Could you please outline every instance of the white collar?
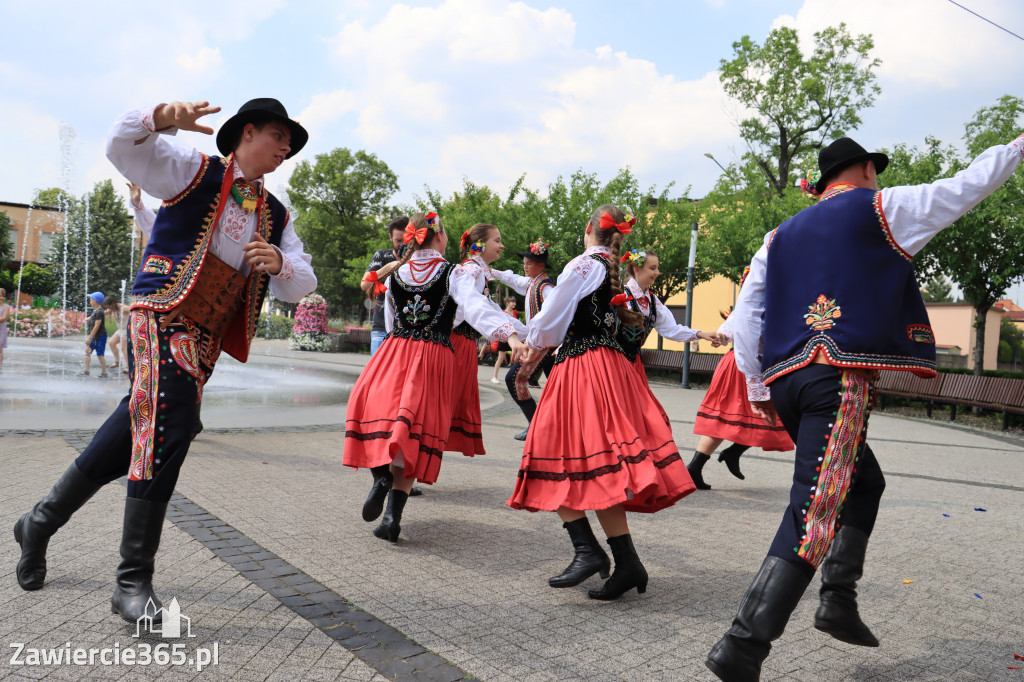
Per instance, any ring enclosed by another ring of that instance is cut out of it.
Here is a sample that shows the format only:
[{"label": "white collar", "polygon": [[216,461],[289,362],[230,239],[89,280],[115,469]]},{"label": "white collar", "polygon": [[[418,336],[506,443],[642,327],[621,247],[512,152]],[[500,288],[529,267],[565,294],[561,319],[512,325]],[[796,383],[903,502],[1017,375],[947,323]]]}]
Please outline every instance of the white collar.
[{"label": "white collar", "polygon": [[428,248],[424,249],[420,249],[416,251],[410,256],[410,260],[417,260],[417,261],[434,259],[439,258],[444,259],[443,255],[435,249]]},{"label": "white collar", "polygon": [[595,245],[586,249],[583,255],[587,256],[595,254],[600,254],[610,256],[610,251],[609,247],[602,245]]},{"label": "white collar", "polygon": [[636,298],[646,297],[648,292],[642,290],[639,285],[634,278],[631,277],[627,282],[626,286],[634,296]]},{"label": "white collar", "polygon": [[[238,163],[233,158],[232,163],[233,181],[237,181],[239,179],[244,179],[244,174]],[[262,190],[263,184],[263,176],[251,181],[251,184],[255,185],[258,189]]]}]

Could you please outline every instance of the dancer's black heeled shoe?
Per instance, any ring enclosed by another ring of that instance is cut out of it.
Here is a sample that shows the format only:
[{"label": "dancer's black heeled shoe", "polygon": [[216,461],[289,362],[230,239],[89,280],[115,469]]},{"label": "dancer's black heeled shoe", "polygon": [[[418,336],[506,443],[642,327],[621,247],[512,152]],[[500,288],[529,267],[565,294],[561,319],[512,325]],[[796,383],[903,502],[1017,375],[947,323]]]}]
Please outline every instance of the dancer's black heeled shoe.
[{"label": "dancer's black heeled shoe", "polygon": [[387,507],[381,522],[372,532],[376,537],[387,540],[393,543],[397,542],[400,532],[400,523],[404,507],[408,499],[408,494],[400,490],[392,489],[388,496]]},{"label": "dancer's black heeled shoe", "polygon": [[570,564],[562,573],[549,579],[549,586],[556,588],[564,588],[576,586],[598,572],[602,578],[608,578],[610,569],[610,561],[607,555],[601,547],[594,534],[587,518],[584,517],[573,522],[563,523],[563,527],[567,530],[575,550],[575,554]]},{"label": "dancer's black heeled shoe", "polygon": [[379,518],[383,510],[384,502],[393,483],[393,476],[388,465],[381,465],[370,469],[373,476],[373,483],[362,509],[362,517],[367,523]]},{"label": "dancer's black heeled shoe", "polygon": [[705,482],[702,476],[702,471],[704,466],[709,460],[711,456],[695,451],[694,455],[687,467],[687,469],[697,489],[702,490],[710,490],[711,486]]},{"label": "dancer's black heeled shoe", "polygon": [[615,561],[614,571],[602,587],[588,590],[588,598],[607,601],[616,599],[626,592],[636,587],[638,594],[645,594],[648,582],[648,575],[635,550],[630,533],[607,539]]},{"label": "dancer's black heeled shoe", "polygon": [[739,444],[733,444],[721,452],[718,458],[718,462],[724,462],[732,475],[741,480],[745,480],[745,477],[741,471],[739,465],[740,456],[750,447]]}]

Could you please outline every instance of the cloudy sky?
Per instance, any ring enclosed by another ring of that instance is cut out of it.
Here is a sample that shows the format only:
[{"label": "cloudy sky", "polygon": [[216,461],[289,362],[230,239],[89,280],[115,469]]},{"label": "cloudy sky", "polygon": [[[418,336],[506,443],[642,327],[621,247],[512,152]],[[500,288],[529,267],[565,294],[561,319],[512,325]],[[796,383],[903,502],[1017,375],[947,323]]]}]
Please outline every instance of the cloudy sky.
[{"label": "cloudy sky", "polygon": [[[0,0],[5,29],[0,49],[0,120],[7,135],[0,175],[0,200],[27,203],[36,188],[62,185],[59,125],[69,123],[76,133],[69,184],[76,195],[116,172],[102,154],[107,127],[124,110],[174,99],[210,101],[225,108],[213,123],[215,129],[248,98],[276,96],[312,134],[307,148],[268,180],[280,195],[295,162],[341,146],[374,152],[398,174],[401,190],[395,201],[409,201],[427,185],[447,193],[461,185],[463,176],[501,191],[525,171],[528,185],[538,188],[581,167],[606,178],[628,164],[646,186],[673,183],[699,197],[711,187],[719,170],[704,154],[709,151],[725,164],[744,152],[734,124],[737,108],[723,93],[716,73],[721,59],[732,56],[731,44],[746,34],[759,43],[775,25],[794,25],[809,44],[813,31],[845,21],[853,32],[874,35],[882,94],[853,135],[867,147],[922,143],[926,134],[957,143],[974,112],[1005,94],[1024,95],[1024,43],[945,0],[679,0],[622,2],[609,0],[438,0],[390,4],[365,0],[286,2],[282,0],[178,0],[171,11],[104,1],[67,4],[57,13],[49,3]],[[957,0],[963,5],[1024,36],[1024,3],[1001,0]],[[213,139],[188,133],[177,140],[214,153]]]}]

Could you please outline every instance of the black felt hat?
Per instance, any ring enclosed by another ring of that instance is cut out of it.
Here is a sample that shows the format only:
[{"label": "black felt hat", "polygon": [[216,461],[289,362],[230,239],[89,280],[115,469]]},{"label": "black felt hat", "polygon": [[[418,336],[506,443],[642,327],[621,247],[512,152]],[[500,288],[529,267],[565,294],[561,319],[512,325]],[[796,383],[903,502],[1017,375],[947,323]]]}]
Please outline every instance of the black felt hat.
[{"label": "black felt hat", "polygon": [[[549,245],[543,244],[539,238],[538,240],[529,245],[523,252],[515,254],[521,258],[528,258],[534,261],[548,265]],[[544,250],[540,253],[533,253],[532,247],[535,245],[540,246]]]},{"label": "black felt hat", "polygon": [[873,161],[877,175],[881,174],[890,162],[886,154],[875,152],[868,152],[860,145],[849,137],[841,137],[820,151],[818,157],[818,163],[821,177],[815,185],[815,190],[820,194],[827,186],[827,182],[832,175],[855,163],[869,159]]},{"label": "black felt hat", "polygon": [[304,147],[308,140],[308,132],[297,122],[289,118],[286,109],[278,100],[271,98],[257,98],[244,103],[235,115],[228,119],[218,132],[216,140],[217,146],[222,155],[227,156],[232,152],[240,139],[240,135],[246,124],[259,120],[266,120],[267,116],[286,125],[289,129],[291,135],[290,150],[285,158],[290,158],[296,154]]}]

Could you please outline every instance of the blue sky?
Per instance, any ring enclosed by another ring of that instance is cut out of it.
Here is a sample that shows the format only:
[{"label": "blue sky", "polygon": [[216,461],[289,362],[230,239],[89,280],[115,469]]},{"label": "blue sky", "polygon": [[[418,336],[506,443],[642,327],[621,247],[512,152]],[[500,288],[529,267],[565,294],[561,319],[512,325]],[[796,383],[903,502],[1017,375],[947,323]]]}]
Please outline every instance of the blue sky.
[{"label": "blue sky", "polygon": [[[375,152],[399,175],[400,191],[394,200],[407,202],[427,184],[446,193],[460,186],[464,176],[502,191],[525,171],[527,184],[538,188],[581,167],[606,178],[628,164],[646,186],[673,183],[699,197],[712,186],[719,169],[702,155],[709,151],[725,164],[744,153],[735,125],[739,110],[721,91],[716,69],[743,34],[761,42],[774,25],[794,25],[808,43],[814,31],[845,21],[853,32],[874,35],[882,94],[853,135],[867,147],[922,143],[927,134],[955,143],[974,112],[1005,94],[1024,95],[1024,44],[944,0],[860,0],[679,0],[672,2],[453,0],[395,3],[348,0],[321,2],[181,0],[169,11],[111,2],[65,4],[58,13],[48,4],[0,0],[6,31],[0,49],[0,122],[8,133],[6,163],[0,164],[0,201],[29,202],[34,189],[61,184],[58,126],[67,121],[76,131],[70,189],[76,194],[117,173],[102,155],[108,125],[125,109],[175,99],[208,99],[225,109],[212,123],[216,127],[250,97],[275,96],[311,131],[310,143],[295,161],[342,146]],[[1000,0],[965,0],[961,3],[1024,36],[1024,5]],[[214,152],[213,139],[185,133],[177,141]],[[281,195],[294,161],[269,178],[270,187]]]}]

